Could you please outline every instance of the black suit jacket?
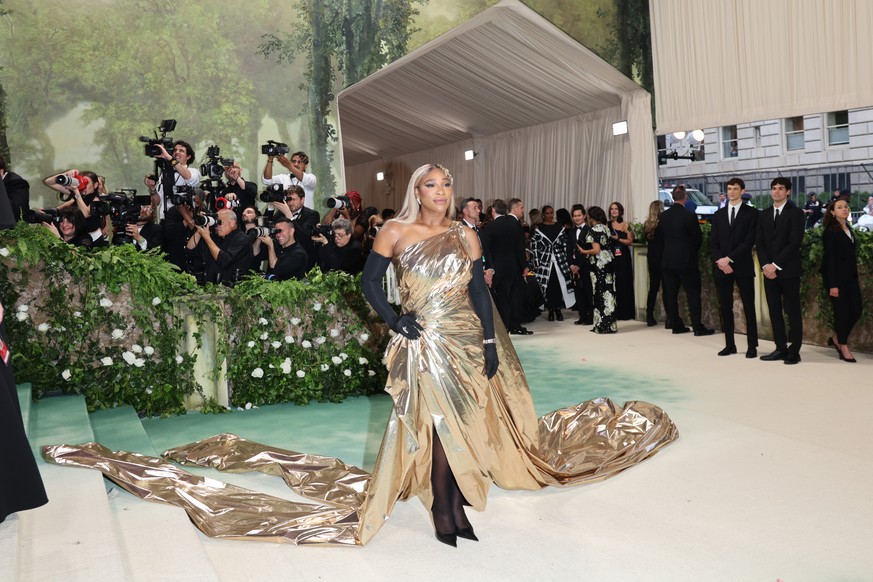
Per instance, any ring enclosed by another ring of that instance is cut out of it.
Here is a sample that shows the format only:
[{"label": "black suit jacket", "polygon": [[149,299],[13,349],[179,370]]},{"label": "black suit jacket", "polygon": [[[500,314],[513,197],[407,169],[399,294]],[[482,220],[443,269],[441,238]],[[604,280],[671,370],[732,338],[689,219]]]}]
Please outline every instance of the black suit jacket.
[{"label": "black suit jacket", "polygon": [[801,260],[801,246],[804,234],[805,217],[803,212],[792,201],[788,200],[782,209],[778,224],[774,229],[774,210],[773,205],[765,209],[759,214],[756,242],[756,249],[761,266],[772,263],[780,267],[776,277],[788,278],[793,277],[800,277],[802,273]]},{"label": "black suit jacket", "polygon": [[513,216],[503,215],[490,222],[480,230],[480,239],[482,243],[485,260],[485,267],[494,270],[495,276],[501,279],[505,277],[520,277],[526,267],[524,233],[519,221]]},{"label": "black suit jacket", "polygon": [[[743,202],[737,209],[733,225],[729,223],[730,206],[725,206],[714,213],[711,223],[710,240],[710,251],[712,259],[716,261],[726,256],[730,258],[735,277],[755,277],[755,270],[752,252],[757,234],[757,224],[759,212]],[[714,271],[715,277],[726,277],[725,273],[715,265]]]},{"label": "black suit jacket", "polygon": [[696,214],[680,204],[674,204],[661,214],[659,224],[664,236],[664,248],[661,266],[665,269],[679,270],[698,269],[698,253],[702,239],[702,235]]},{"label": "black suit jacket", "polygon": [[577,266],[583,271],[589,271],[590,267],[590,263],[587,255],[580,253],[578,247],[585,249],[590,249],[592,245],[585,240],[590,229],[590,227],[586,224],[581,227],[581,233],[578,226],[573,225],[568,232],[568,264]]},{"label": "black suit jacket", "polygon": [[12,210],[13,215],[16,221],[26,219],[30,212],[29,201],[29,183],[16,173],[11,172],[7,172],[2,180],[6,190]]},{"label": "black suit jacket", "polygon": [[858,278],[857,259],[856,254],[857,238],[850,239],[845,233],[825,228],[822,235],[824,250],[822,259],[821,272],[825,289],[844,287],[847,283]]}]

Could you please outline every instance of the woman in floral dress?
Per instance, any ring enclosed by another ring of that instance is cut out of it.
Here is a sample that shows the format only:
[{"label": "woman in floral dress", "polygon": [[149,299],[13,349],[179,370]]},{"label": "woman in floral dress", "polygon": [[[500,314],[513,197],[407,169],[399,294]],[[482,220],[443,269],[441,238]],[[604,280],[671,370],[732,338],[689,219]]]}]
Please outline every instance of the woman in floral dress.
[{"label": "woman in floral dress", "polygon": [[587,255],[592,266],[591,276],[593,288],[594,307],[593,314],[594,326],[591,331],[598,333],[617,333],[616,306],[613,254],[610,250],[610,233],[606,223],[606,215],[602,208],[594,206],[589,209],[588,217],[590,228],[586,241],[591,244],[591,249],[583,249],[579,247],[580,252]]}]

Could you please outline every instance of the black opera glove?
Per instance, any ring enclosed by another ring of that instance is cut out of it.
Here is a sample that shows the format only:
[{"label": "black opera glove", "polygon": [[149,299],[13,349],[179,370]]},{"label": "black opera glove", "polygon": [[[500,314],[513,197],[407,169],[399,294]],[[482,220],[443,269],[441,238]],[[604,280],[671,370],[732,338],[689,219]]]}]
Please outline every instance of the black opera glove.
[{"label": "black opera glove", "polygon": [[493,378],[496,374],[499,366],[499,361],[496,346],[496,344],[491,343],[484,345],[485,364],[484,373],[489,380]]},{"label": "black opera glove", "polygon": [[423,328],[416,320],[416,315],[413,313],[406,313],[399,317],[390,325],[391,329],[409,339],[418,339]]},{"label": "black opera glove", "polygon": [[382,286],[382,280],[391,260],[372,250],[363,269],[361,282],[364,295],[370,304],[389,326],[394,331],[401,334],[410,339],[418,339],[423,328],[416,320],[415,314],[408,313],[399,316],[388,301]]},{"label": "black opera glove", "polygon": [[473,263],[471,279],[468,288],[469,293],[474,310],[480,319],[483,328],[485,363],[484,373],[490,379],[496,374],[499,364],[495,341],[495,335],[491,295],[484,280],[483,268],[479,261]]}]

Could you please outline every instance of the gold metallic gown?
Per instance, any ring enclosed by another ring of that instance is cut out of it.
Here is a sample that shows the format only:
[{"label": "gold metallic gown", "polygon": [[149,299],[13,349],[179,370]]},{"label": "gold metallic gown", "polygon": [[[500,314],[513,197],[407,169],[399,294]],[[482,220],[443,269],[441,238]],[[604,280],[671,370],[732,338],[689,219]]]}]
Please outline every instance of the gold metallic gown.
[{"label": "gold metallic gown", "polygon": [[366,543],[380,529],[396,501],[418,495],[427,508],[432,504],[430,474],[434,428],[441,441],[461,491],[474,509],[483,510],[491,483],[507,489],[537,489],[549,485],[562,486],[605,479],[643,460],[679,436],[674,424],[660,408],[644,402],[629,402],[620,408],[605,397],[558,410],[537,420],[522,367],[496,311],[494,315],[500,365],[497,375],[489,381],[484,375],[483,332],[467,292],[472,268],[482,268],[470,260],[462,224],[454,223],[446,232],[411,245],[395,258],[404,312],[413,312],[424,329],[417,341],[394,335],[384,355],[388,371],[387,391],[395,401],[372,476],[339,460],[276,449],[226,434],[164,452],[167,459],[233,471],[259,471],[282,476],[292,489],[322,505],[294,503],[194,476],[165,461],[130,453],[112,452],[96,444],[46,447],[44,457],[56,463],[99,468],[111,479],[143,497],[184,507],[196,525],[209,536],[307,543]]}]

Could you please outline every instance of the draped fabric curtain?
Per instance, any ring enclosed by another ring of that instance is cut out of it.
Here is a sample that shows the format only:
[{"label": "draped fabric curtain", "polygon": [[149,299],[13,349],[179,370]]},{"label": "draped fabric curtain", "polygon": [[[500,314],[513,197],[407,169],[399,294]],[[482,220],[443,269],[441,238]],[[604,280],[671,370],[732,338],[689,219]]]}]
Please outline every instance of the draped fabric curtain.
[{"label": "draped fabric curtain", "polygon": [[650,5],[655,82],[657,130],[659,134],[870,106],[873,101],[872,48],[870,36],[873,25],[873,3],[869,0],[651,0]]}]

